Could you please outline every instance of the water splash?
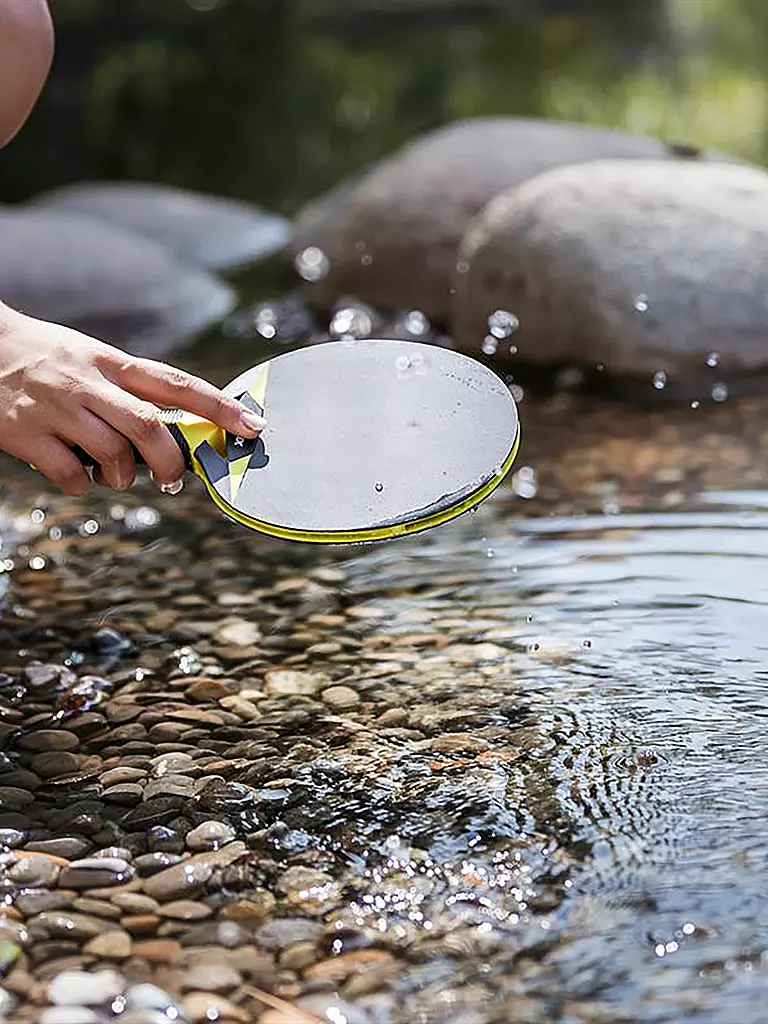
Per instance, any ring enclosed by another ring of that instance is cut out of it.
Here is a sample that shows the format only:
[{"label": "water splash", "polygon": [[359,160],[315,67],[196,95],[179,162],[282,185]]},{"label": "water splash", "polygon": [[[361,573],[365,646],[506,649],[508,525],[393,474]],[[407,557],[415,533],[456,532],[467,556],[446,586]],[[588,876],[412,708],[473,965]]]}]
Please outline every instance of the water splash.
[{"label": "water splash", "polygon": [[519,329],[520,323],[516,315],[506,310],[498,309],[489,316],[487,321],[490,334],[497,340],[504,340]]},{"label": "water splash", "polygon": [[330,261],[324,251],[316,246],[309,246],[299,252],[295,257],[294,266],[299,276],[308,282],[312,283],[322,280],[328,273],[330,269]]},{"label": "water splash", "polygon": [[659,370],[653,375],[652,379],[653,387],[658,390],[662,390],[666,387],[668,380],[667,373],[663,370]]}]

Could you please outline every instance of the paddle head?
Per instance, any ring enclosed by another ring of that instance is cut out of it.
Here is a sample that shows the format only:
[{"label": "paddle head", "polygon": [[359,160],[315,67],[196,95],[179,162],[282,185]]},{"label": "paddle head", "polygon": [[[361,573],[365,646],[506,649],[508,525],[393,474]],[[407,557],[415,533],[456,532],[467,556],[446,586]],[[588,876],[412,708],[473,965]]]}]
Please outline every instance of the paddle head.
[{"label": "paddle head", "polygon": [[244,526],[279,538],[316,543],[351,543],[380,540],[417,532],[444,523],[480,504],[500,483],[513,463],[520,435],[516,407],[506,385],[489,369],[467,356],[434,346],[393,340],[334,341],[283,354],[239,375],[224,391],[265,415],[269,426],[257,440],[236,437],[188,414],[177,416],[173,434],[180,440],[191,465],[222,512]]}]

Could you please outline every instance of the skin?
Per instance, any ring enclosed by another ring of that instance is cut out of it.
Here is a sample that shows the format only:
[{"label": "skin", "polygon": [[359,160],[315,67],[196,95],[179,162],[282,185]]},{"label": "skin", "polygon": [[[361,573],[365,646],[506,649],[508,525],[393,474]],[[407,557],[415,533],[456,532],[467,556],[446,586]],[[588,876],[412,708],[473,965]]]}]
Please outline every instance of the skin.
[{"label": "skin", "polygon": [[[158,416],[156,406],[183,408],[243,437],[257,437],[266,423],[205,381],[168,365],[135,357],[68,328],[32,319],[0,303],[0,449],[33,465],[69,495],[84,495],[92,481],[70,448],[78,444],[97,461],[96,481],[118,490],[130,487],[137,473],[131,442],[139,450],[159,487],[173,490],[186,471],[182,454]],[[53,55],[53,30],[46,0],[0,0],[0,147],[13,138],[30,113],[44,85]]]}]

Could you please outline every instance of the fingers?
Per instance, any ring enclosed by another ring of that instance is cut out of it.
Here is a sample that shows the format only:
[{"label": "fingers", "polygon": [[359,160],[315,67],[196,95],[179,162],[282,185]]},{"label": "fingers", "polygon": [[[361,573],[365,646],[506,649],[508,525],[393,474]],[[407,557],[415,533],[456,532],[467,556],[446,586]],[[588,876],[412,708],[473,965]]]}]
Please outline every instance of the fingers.
[{"label": "fingers", "polygon": [[164,406],[183,409],[201,416],[233,433],[248,437],[257,436],[266,426],[265,420],[243,406],[236,400],[228,397],[208,382],[168,365],[142,359],[135,359],[122,364],[118,370],[115,383],[148,401]]},{"label": "fingers", "polygon": [[96,393],[88,396],[87,403],[89,409],[137,448],[153,475],[157,485],[161,487],[173,484],[184,476],[186,469],[183,454],[166,427],[161,421],[155,407],[111,384],[106,384]]},{"label": "fingers", "polygon": [[72,496],[82,496],[88,491],[91,481],[85,469],[71,450],[63,441],[51,436],[40,439],[28,453],[21,456],[66,493]]},{"label": "fingers", "polygon": [[100,469],[97,475],[98,482],[117,490],[123,490],[129,488],[135,480],[137,470],[133,452],[126,438],[86,408],[81,408],[77,424],[73,425],[67,430],[66,439],[80,446],[94,459]]}]

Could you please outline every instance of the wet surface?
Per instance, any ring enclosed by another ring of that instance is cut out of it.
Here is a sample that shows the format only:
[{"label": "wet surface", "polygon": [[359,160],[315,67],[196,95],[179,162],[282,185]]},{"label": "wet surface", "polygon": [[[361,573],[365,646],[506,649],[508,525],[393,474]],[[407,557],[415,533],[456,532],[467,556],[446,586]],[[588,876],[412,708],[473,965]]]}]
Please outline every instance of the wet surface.
[{"label": "wet surface", "polygon": [[700,410],[634,412],[581,398],[522,402],[525,443],[514,479],[478,513],[420,538],[375,547],[318,551],[253,537],[219,520],[194,484],[176,498],[158,498],[145,484],[120,500],[103,493],[80,503],[41,492],[39,479],[3,467],[5,609],[0,624],[0,824],[2,843],[4,985],[25,1021],[85,998],[81,971],[93,975],[90,1013],[151,1024],[174,1018],[147,1005],[146,983],[158,985],[177,1019],[251,1020],[289,1024],[301,1007],[310,1020],[359,1022],[648,1021],[760,1022],[766,988],[764,894],[768,780],[762,762],[767,699],[764,562],[768,555],[768,473],[764,465],[764,404],[754,399]]}]

